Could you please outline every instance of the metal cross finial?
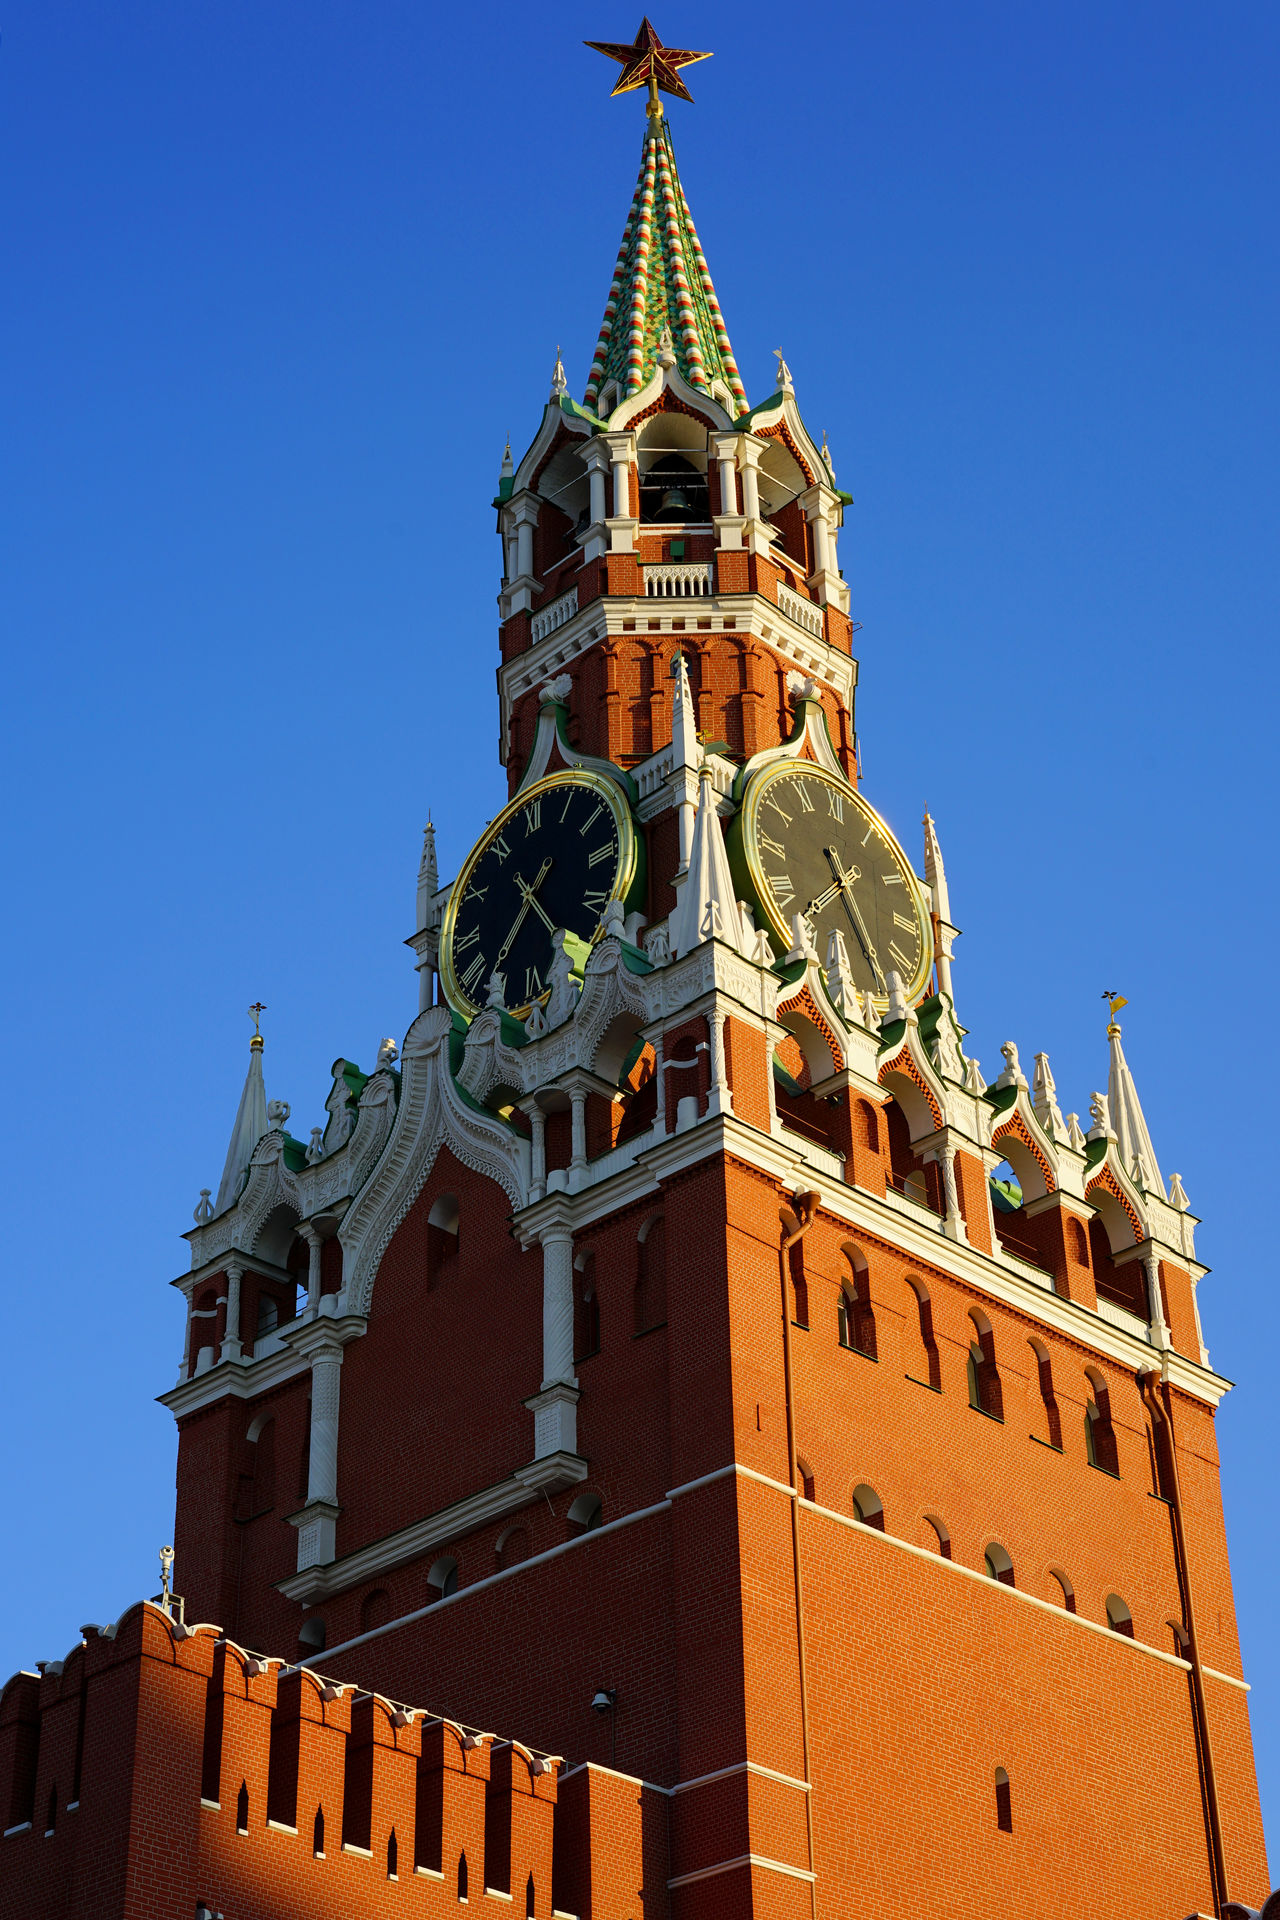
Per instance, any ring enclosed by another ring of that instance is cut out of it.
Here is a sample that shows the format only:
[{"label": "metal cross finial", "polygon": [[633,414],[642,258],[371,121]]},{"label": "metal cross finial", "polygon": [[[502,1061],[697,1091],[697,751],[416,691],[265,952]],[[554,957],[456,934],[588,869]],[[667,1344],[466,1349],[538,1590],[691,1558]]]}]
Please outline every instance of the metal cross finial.
[{"label": "metal cross finial", "polygon": [[249,1016],[254,1019],[255,1027],[255,1038],[259,1037],[260,1027],[260,1014],[267,1010],[265,1004],[259,1001],[251,1005],[247,1010]]}]

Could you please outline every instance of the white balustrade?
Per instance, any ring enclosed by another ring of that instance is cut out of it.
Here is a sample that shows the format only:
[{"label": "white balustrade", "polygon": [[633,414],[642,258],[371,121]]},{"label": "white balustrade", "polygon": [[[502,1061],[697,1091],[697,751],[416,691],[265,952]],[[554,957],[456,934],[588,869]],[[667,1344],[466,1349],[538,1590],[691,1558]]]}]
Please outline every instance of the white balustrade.
[{"label": "white balustrade", "polygon": [[578,588],[576,584],[531,617],[531,644],[537,644],[569,621],[578,612]]},{"label": "white balustrade", "polygon": [[780,610],[812,637],[819,639],[824,638],[824,615],[822,607],[814,604],[790,588],[779,582],[777,588],[777,602]]},{"label": "white balustrade", "polygon": [[645,597],[683,598],[708,597],[712,592],[712,562],[699,563],[663,563],[646,565],[644,569]]}]

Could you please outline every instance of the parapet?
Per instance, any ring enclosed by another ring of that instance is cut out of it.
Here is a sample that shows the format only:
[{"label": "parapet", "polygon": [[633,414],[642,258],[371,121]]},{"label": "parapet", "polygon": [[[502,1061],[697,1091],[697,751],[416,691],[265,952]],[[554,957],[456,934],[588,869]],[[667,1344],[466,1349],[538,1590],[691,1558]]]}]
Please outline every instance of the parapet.
[{"label": "parapet", "polygon": [[566,1776],[560,1758],[235,1645],[214,1625],[187,1627],[152,1603],[138,1603],[109,1628],[91,1627],[66,1660],[13,1676],[0,1694],[0,1920],[150,1920],[157,1914],[225,1913],[227,1920],[353,1920],[399,1913],[457,1915],[459,1902],[492,1899],[509,1913],[551,1920],[553,1913],[603,1920],[614,1904],[592,1896],[593,1887],[628,1885],[635,1920],[667,1915],[666,1860],[655,1856],[655,1837],[666,1832],[661,1794],[585,1766]]}]

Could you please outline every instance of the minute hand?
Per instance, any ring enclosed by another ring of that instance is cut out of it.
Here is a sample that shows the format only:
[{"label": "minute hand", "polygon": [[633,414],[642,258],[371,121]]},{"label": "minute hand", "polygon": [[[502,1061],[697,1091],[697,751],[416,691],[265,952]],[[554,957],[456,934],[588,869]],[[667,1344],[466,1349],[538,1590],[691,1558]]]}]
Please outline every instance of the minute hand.
[{"label": "minute hand", "polygon": [[882,987],[885,983],[883,972],[853,892],[853,883],[857,870],[846,872],[833,848],[826,848],[824,851],[838,883],[843,902],[863,951],[877,981]]}]

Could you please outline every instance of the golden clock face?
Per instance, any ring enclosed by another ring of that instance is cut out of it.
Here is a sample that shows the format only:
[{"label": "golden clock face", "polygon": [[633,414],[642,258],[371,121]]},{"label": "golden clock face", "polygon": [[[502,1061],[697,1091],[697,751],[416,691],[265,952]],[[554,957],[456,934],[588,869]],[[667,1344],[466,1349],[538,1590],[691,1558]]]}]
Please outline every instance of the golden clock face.
[{"label": "golden clock face", "polygon": [[549,776],[525,789],[493,820],[471,853],[450,892],[441,931],[440,968],[447,1001],[470,1018],[489,1002],[490,980],[496,972],[504,978],[504,1007],[521,1018],[549,989],[554,932],[562,929],[587,946],[597,937],[603,912],[610,900],[625,900],[637,871],[637,841],[626,800],[614,781],[583,769]]},{"label": "golden clock face", "polygon": [[736,847],[774,936],[788,949],[792,943],[792,916],[801,912],[808,920],[819,953],[825,962],[832,933],[843,934],[854,984],[860,993],[870,990],[881,1004],[887,1004],[889,972],[898,972],[909,1002],[917,997],[928,982],[933,958],[932,926],[921,888],[906,857],[887,825],[845,780],[811,763],[786,759],[765,768],[749,782],[737,824]]}]

